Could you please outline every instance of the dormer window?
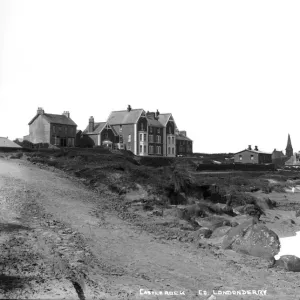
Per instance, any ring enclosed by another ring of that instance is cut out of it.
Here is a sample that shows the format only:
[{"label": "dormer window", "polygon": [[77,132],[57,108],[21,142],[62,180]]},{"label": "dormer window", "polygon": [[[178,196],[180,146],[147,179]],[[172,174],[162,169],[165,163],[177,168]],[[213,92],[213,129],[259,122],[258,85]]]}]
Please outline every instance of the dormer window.
[{"label": "dormer window", "polygon": [[153,131],[152,127],[149,127],[149,128],[150,133],[154,132]]},{"label": "dormer window", "polygon": [[122,125],[120,125],[119,131],[122,132]]},{"label": "dormer window", "polygon": [[145,124],[141,123],[141,128],[142,132],[144,129],[144,125]]},{"label": "dormer window", "polygon": [[158,128],[157,131],[158,134],[160,134],[160,128]]}]

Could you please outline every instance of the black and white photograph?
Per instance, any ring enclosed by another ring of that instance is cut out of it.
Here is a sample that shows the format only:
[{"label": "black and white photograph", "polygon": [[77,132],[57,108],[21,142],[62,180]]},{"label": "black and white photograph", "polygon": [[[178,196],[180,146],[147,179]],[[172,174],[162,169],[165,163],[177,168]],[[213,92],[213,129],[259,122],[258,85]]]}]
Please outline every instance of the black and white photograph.
[{"label": "black and white photograph", "polygon": [[300,137],[299,133],[300,71],[300,1],[192,0],[188,1],[170,0],[0,0],[0,299],[91,300],[300,300]]}]

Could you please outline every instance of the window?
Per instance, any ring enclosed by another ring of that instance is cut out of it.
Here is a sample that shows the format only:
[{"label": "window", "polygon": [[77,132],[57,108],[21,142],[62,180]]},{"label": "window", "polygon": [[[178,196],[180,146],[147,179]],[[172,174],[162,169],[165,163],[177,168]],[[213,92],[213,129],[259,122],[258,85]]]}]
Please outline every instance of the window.
[{"label": "window", "polygon": [[170,125],[168,131],[170,135],[172,132],[171,127]]},{"label": "window", "polygon": [[59,127],[59,132],[63,131],[62,130],[62,127],[60,125]]},{"label": "window", "polygon": [[108,139],[108,134],[107,131],[104,135],[104,139]]},{"label": "window", "polygon": [[144,125],[145,124],[141,123],[141,128],[142,132],[144,129]]},{"label": "window", "polygon": [[131,144],[129,142],[127,145],[127,149],[130,150],[131,150]]},{"label": "window", "polygon": [[149,143],[153,143],[153,135],[149,135]]},{"label": "window", "polygon": [[171,144],[171,137],[169,135],[168,140],[168,144]]},{"label": "window", "polygon": [[144,140],[146,143],[147,139],[146,134],[144,134]]},{"label": "window", "polygon": [[131,140],[131,135],[128,135],[128,141],[130,144]]},{"label": "window", "polygon": [[140,145],[140,154],[141,154],[143,149],[142,145]]},{"label": "window", "polygon": [[67,127],[64,127],[65,134],[67,134]]},{"label": "window", "polygon": [[242,155],[239,155],[239,159],[241,162],[242,158]]},{"label": "window", "polygon": [[160,128],[158,128],[157,131],[158,134],[160,134]]},{"label": "window", "polygon": [[122,125],[120,125],[119,131],[122,132]]},{"label": "window", "polygon": [[123,143],[123,135],[119,135],[119,143]]},{"label": "window", "polygon": [[172,139],[172,144],[176,143],[174,142],[175,140],[173,136]]},{"label": "window", "polygon": [[146,145],[144,145],[144,152],[146,155],[147,152]]},{"label": "window", "polygon": [[143,134],[140,134],[140,141],[143,141]]},{"label": "window", "polygon": [[161,154],[161,147],[159,146],[157,146],[157,154]]},{"label": "window", "polygon": [[169,146],[168,148],[168,154],[170,154],[171,153],[170,148]]},{"label": "window", "polygon": [[156,141],[157,143],[161,143],[161,136],[156,135],[158,136],[156,136]]},{"label": "window", "polygon": [[55,133],[55,126],[53,126],[53,133]]},{"label": "window", "polygon": [[254,160],[254,156],[252,155],[250,156],[251,160]]},{"label": "window", "polygon": [[149,127],[150,134],[151,133],[153,132],[152,127]]},{"label": "window", "polygon": [[175,154],[175,148],[173,146],[172,150],[172,154]]},{"label": "window", "polygon": [[149,153],[152,154],[153,154],[153,146],[149,146]]}]

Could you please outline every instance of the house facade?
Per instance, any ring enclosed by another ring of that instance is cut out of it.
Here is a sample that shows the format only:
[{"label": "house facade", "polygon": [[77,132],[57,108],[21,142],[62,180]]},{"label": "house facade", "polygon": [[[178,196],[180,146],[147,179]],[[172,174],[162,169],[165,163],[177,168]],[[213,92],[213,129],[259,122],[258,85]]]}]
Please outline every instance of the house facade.
[{"label": "house facade", "polygon": [[177,155],[180,155],[187,156],[193,153],[193,143],[191,139],[187,137],[186,131],[178,131],[176,135],[176,151]]},{"label": "house facade", "polygon": [[24,140],[26,140],[34,144],[41,143],[49,144],[61,147],[74,147],[75,145],[76,130],[77,126],[75,122],[70,118],[70,113],[66,110],[62,115],[45,113],[45,112],[42,108],[38,108],[37,112],[35,116],[29,123],[29,135],[24,136]]},{"label": "house facade", "polygon": [[272,155],[273,154],[260,151],[256,145],[254,149],[253,150],[250,144],[248,147],[249,148],[234,154],[234,162],[236,163],[249,164],[265,164],[272,163]]}]

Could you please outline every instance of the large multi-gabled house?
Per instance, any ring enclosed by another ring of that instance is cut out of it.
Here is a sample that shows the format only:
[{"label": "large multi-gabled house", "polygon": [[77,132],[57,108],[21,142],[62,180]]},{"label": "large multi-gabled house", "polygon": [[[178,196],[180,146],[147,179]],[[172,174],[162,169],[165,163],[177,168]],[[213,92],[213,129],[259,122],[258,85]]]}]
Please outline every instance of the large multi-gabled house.
[{"label": "large multi-gabled house", "polygon": [[[160,114],[158,110],[155,112],[147,112],[143,109],[132,109],[129,104],[126,110],[111,112],[106,122],[95,123],[93,117],[90,117],[89,124],[83,132],[83,136],[88,136],[92,146],[106,146],[115,149],[123,149],[132,151],[136,155],[143,156],[147,155],[154,156],[163,156],[176,157],[176,132],[177,126],[171,113],[164,114]],[[189,143],[193,143],[188,137]],[[188,150],[186,154],[191,152]]]},{"label": "large multi-gabled house", "polygon": [[29,123],[29,135],[24,136],[24,140],[26,140],[34,144],[38,144],[41,143],[46,144],[50,144],[62,147],[75,147],[75,142],[76,130],[77,126],[75,122],[70,118],[70,113],[66,110],[62,115],[56,114],[52,114],[46,113],[42,108],[38,108],[37,112],[35,116]]}]

